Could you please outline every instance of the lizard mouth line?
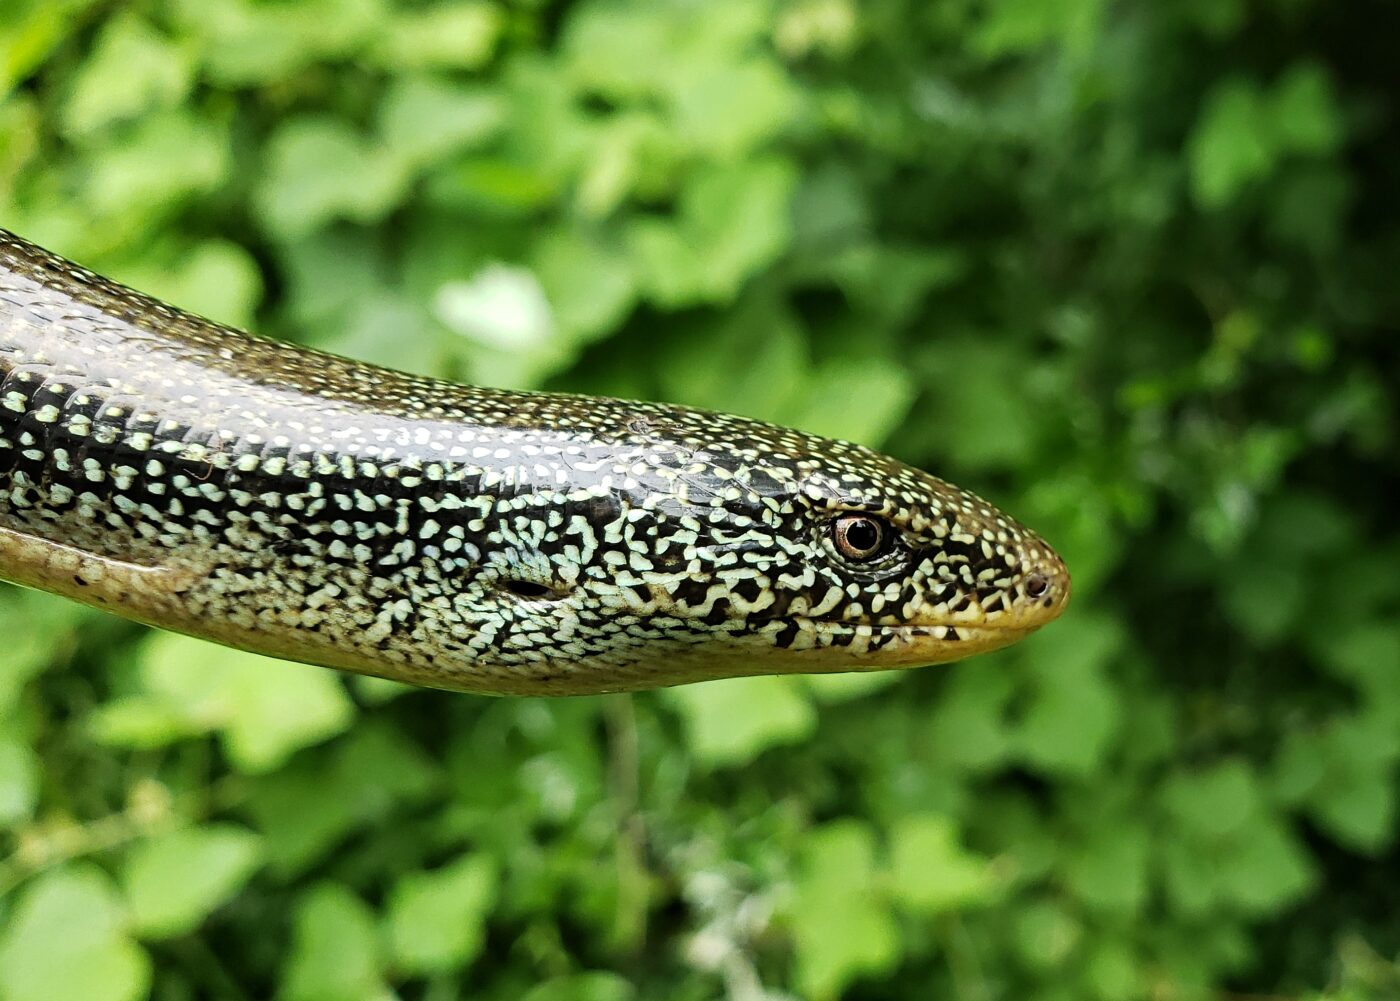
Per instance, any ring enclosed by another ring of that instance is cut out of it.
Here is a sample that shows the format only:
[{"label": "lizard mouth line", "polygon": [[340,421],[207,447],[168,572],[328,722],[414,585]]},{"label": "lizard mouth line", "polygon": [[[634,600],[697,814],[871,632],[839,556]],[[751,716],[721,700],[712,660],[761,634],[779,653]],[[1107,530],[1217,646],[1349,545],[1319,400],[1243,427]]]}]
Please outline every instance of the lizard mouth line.
[{"label": "lizard mouth line", "polygon": [[970,651],[989,650],[1009,644],[1039,629],[1040,624],[988,624],[978,623],[926,624],[917,623],[889,624],[850,622],[794,616],[787,619],[775,619],[768,623],[769,629],[794,630],[818,638],[818,645],[834,644],[844,646],[853,643],[871,643],[876,648],[889,648],[893,650],[961,650]]},{"label": "lizard mouth line", "polygon": [[[773,623],[790,623],[802,628],[851,632],[868,631],[872,634],[888,634],[907,638],[922,637],[953,641],[968,634],[1029,632],[1038,628],[1039,624],[988,623],[976,622],[882,624],[844,621],[795,616],[784,619],[769,620]],[[949,636],[955,632],[959,636]]]},{"label": "lizard mouth line", "polygon": [[789,650],[801,663],[826,665],[821,669],[840,672],[912,667],[961,659],[972,654],[995,650],[1012,644],[1039,628],[1040,623],[995,625],[869,624],[790,616],[769,621],[758,633],[778,650]]}]

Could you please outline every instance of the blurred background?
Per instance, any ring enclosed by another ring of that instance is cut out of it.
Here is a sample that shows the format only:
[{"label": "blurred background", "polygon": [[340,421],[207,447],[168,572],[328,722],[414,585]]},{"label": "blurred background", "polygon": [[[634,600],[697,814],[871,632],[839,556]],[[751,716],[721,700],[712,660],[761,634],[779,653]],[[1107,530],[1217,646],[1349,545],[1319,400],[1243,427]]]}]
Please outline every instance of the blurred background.
[{"label": "blurred background", "polygon": [[1020,647],[962,665],[889,675],[732,681],[627,697],[543,701],[422,692],[259,659],[130,625],[39,594],[0,591],[0,1000],[277,999],[284,1001],[755,1001],[848,999],[1362,1001],[1400,997],[1400,526],[1400,346],[1400,145],[1395,124],[1397,7],[1363,0],[939,0],[439,0],[7,0],[0,12],[0,224],[96,269],[210,317],[364,359],[474,382],[660,399],[740,412],[874,445],[979,492],[1043,532],[1069,560],[1077,593],[1067,617]]}]

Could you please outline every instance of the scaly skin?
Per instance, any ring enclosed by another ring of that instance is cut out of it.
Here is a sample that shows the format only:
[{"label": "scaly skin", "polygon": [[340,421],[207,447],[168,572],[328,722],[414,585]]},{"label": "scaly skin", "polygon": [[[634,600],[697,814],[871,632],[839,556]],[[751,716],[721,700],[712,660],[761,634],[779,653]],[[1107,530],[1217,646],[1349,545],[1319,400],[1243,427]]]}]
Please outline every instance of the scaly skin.
[{"label": "scaly skin", "polygon": [[[746,674],[868,670],[945,662],[1006,645],[1058,616],[1068,599],[1070,578],[1048,544],[979,498],[866,448],[736,417],[652,403],[474,388],[406,375],[255,337],[200,319],[96,276],[0,229],[0,576],[155,625],[266,654],[442,688],[492,693],[573,694],[638,689]],[[884,541],[874,556],[854,558],[839,545],[837,518],[872,517]]]}]

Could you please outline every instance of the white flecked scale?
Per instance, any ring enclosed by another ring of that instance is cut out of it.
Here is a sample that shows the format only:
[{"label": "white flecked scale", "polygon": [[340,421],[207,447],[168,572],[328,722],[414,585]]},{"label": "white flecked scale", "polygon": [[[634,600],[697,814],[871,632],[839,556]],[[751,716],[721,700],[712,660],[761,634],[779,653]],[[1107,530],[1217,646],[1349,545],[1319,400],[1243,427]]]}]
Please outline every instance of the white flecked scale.
[{"label": "white flecked scale", "polygon": [[[643,688],[743,674],[863,670],[947,661],[1011,642],[1059,614],[1068,598],[1069,578],[1050,546],[979,498],[864,447],[736,417],[661,404],[474,388],[421,378],[248,336],[121,287],[0,231],[0,576],[60,593],[143,621],[269,654],[437,687],[497,693],[580,693]],[[852,558],[836,543],[836,520],[854,515],[879,527],[881,544],[869,557]]]}]

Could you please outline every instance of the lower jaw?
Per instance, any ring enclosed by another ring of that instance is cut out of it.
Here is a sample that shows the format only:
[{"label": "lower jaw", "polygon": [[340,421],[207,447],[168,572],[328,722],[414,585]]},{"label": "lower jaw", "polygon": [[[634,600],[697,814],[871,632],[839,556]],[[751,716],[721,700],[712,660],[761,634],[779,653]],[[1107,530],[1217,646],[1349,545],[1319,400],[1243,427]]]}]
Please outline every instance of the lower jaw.
[{"label": "lower jaw", "polygon": [[878,627],[811,620],[788,620],[797,622],[798,631],[791,645],[785,649],[775,649],[774,653],[794,655],[805,670],[820,664],[824,670],[853,671],[908,667],[951,662],[1011,645],[1033,632],[1035,628],[989,627],[980,625],[934,626],[915,625]]}]

